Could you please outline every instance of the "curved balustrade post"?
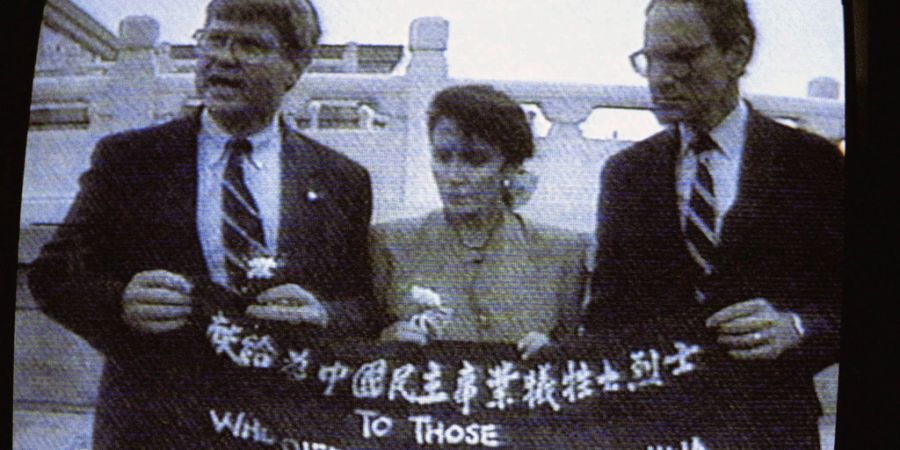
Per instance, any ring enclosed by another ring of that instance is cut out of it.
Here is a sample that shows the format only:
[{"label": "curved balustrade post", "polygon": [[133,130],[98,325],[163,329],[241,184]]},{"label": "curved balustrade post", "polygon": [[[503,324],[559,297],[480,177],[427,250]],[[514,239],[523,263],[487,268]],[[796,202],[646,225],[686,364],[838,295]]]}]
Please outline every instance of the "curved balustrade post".
[{"label": "curved balustrade post", "polygon": [[309,117],[309,128],[315,130],[319,129],[320,123],[319,114],[322,106],[320,101],[316,100],[311,100],[307,105],[307,110]]},{"label": "curved balustrade post", "polygon": [[539,177],[539,183],[529,202],[519,212],[537,221],[589,233],[594,229],[598,177],[600,166],[597,144],[584,138],[579,126],[592,112],[592,102],[581,97],[567,94],[563,90],[560,95],[550,98],[543,96],[538,103],[546,118],[553,123],[547,138],[537,140],[537,156],[525,166]]},{"label": "curved balustrade post", "polygon": [[544,113],[545,117],[553,123],[548,135],[548,139],[583,139],[579,125],[586,120],[593,110],[593,104],[568,96],[561,96],[551,100],[542,100],[539,105]]}]

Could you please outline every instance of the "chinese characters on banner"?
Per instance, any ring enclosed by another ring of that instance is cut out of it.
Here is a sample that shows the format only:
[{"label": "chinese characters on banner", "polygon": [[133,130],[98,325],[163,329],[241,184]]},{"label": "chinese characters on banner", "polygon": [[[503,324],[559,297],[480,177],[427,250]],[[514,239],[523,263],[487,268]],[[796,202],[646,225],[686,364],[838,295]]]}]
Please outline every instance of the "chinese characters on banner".
[{"label": "chinese characters on banner", "polygon": [[[702,351],[699,345],[676,341],[657,348],[634,349],[618,356],[597,358],[564,357],[554,363],[545,361],[526,363],[511,355],[491,359],[478,356],[466,359],[465,352],[454,354],[454,358],[409,358],[406,352],[388,357],[363,352],[352,356],[324,353],[313,344],[296,347],[251,325],[242,325],[219,310],[211,318],[205,333],[213,352],[252,378],[265,374],[278,385],[294,385],[335,405],[348,405],[345,415],[353,422],[344,422],[343,429],[352,428],[357,439],[375,446],[388,446],[404,442],[424,447],[451,445],[486,447],[517,445],[508,426],[517,427],[524,416],[545,415],[564,419],[566,414],[615,395],[630,395],[664,389],[670,384],[699,370]],[[245,442],[291,446],[280,441],[297,442],[297,448],[314,448],[316,436],[305,440],[291,435],[289,430],[277,430],[281,437],[249,409],[226,409],[220,408],[208,411],[215,433]]]},{"label": "chinese characters on banner", "polygon": [[266,370],[283,375],[286,382],[317,382],[322,397],[349,396],[361,400],[378,400],[424,406],[442,404],[453,406],[460,415],[469,416],[477,409],[499,412],[514,410],[545,410],[555,412],[579,403],[597,401],[610,392],[627,393],[663,388],[675,379],[693,373],[698,367],[696,360],[702,351],[698,345],[682,342],[672,342],[670,348],[636,349],[616,359],[606,358],[598,360],[566,360],[558,364],[548,363],[526,366],[515,360],[502,360],[494,364],[479,364],[463,359],[454,367],[431,360],[418,365],[384,358],[353,364],[338,359],[315,361],[310,348],[283,348],[273,337],[237,324],[220,311],[213,316],[206,333],[215,353],[227,357],[235,366]]}]

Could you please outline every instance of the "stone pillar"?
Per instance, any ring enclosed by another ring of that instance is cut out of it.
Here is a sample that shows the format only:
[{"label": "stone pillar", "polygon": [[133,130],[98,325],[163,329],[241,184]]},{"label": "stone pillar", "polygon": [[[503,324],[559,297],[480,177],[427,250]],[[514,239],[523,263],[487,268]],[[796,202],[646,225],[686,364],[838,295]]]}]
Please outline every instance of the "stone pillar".
[{"label": "stone pillar", "polygon": [[96,107],[96,115],[100,122],[97,126],[104,132],[116,131],[149,125],[154,122],[156,111],[157,86],[156,79],[158,71],[154,47],[159,36],[159,23],[156,19],[146,16],[129,16],[121,21],[119,27],[119,36],[121,44],[116,61],[107,74],[108,82],[105,91],[101,91],[93,103]]},{"label": "stone pillar", "polygon": [[839,99],[840,91],[840,83],[829,77],[817,77],[808,82],[808,97],[818,98],[835,99],[835,100]]},{"label": "stone pillar", "polygon": [[427,110],[432,97],[437,92],[448,84],[448,69],[445,53],[448,45],[449,31],[449,22],[439,17],[423,17],[413,21],[410,28],[409,41],[409,48],[412,54],[407,69],[405,79],[407,86],[406,113],[407,125],[404,167],[403,199],[402,211],[399,215],[418,215],[441,206],[437,189],[430,170],[430,147],[427,126]]},{"label": "stone pillar", "polygon": [[359,73],[358,52],[358,45],[353,42],[348,42],[342,54],[342,72],[347,73]]},{"label": "stone pillar", "polygon": [[412,54],[407,70],[407,75],[419,78],[430,78],[445,79],[448,74],[448,66],[445,55],[447,48],[449,36],[449,21],[439,17],[424,17],[415,19],[410,25],[409,48]]}]

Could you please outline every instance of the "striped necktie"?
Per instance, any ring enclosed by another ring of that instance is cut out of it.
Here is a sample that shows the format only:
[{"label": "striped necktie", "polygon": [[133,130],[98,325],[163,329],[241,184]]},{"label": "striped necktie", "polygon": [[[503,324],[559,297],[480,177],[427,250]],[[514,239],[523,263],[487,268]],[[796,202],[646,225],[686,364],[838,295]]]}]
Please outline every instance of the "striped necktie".
[{"label": "striped necktie", "polygon": [[225,266],[230,286],[240,293],[245,294],[249,293],[250,285],[247,274],[249,269],[248,260],[261,256],[270,256],[270,251],[265,247],[264,230],[258,207],[244,180],[243,162],[252,152],[252,144],[246,138],[231,138],[226,144],[225,149],[229,156],[222,183],[222,201],[223,215],[222,234],[225,253]]},{"label": "striped necktie", "polygon": [[706,294],[703,289],[703,280],[715,272],[716,251],[719,244],[719,238],[716,232],[716,205],[714,184],[706,159],[701,156],[705,153],[716,150],[718,146],[707,133],[699,133],[690,143],[689,148],[696,155],[697,163],[696,175],[692,183],[690,198],[686,212],[684,233],[687,247],[692,258],[697,265],[699,273],[695,283],[695,296],[698,302],[705,302]]}]

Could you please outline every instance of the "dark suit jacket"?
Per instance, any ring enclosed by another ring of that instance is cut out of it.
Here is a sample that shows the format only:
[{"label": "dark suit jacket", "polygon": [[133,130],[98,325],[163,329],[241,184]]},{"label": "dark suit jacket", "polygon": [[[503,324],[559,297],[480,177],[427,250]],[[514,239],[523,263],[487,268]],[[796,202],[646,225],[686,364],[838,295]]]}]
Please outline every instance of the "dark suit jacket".
[{"label": "dark suit jacket", "polygon": [[[751,109],[737,199],[724,221],[717,273],[706,288],[711,297],[703,305],[694,300],[692,283],[695,266],[686,249],[680,225],[675,184],[679,145],[677,129],[666,130],[610,158],[603,171],[598,224],[598,251],[586,326],[602,347],[624,351],[656,345],[669,348],[675,339],[700,344],[707,349],[708,373],[670,406],[674,417],[693,417],[685,412],[722,415],[728,409],[744,414],[725,421],[732,424],[743,419],[760,425],[754,430],[781,429],[774,434],[807,439],[798,435],[813,430],[820,411],[811,376],[837,359],[839,307],[842,296],[844,177],[842,156],[834,146],[817,136],[780,125]],[[782,355],[777,361],[741,362],[729,359],[703,324],[706,318],[723,307],[757,297],[766,298],[778,308],[799,313],[808,333],[801,348]],[[761,435],[758,447],[795,448],[772,440],[770,435]]]},{"label": "dark suit jacket", "polygon": [[[196,226],[198,117],[194,117],[106,137],[97,144],[90,169],[80,178],[81,189],[63,224],[33,265],[29,275],[30,289],[45,313],[79,335],[106,356],[106,363],[98,401],[94,444],[101,448],[133,448],[184,447],[166,438],[209,428],[203,417],[179,417],[178,408],[218,393],[209,391],[216,361],[205,333],[211,310],[237,301],[209,280]],[[278,251],[284,262],[283,281],[296,283],[311,291],[326,304],[332,325],[324,333],[335,337],[373,333],[381,325],[368,322],[369,317],[381,317],[371,300],[371,275],[367,256],[368,226],[371,214],[371,189],[367,171],[348,158],[282,126],[282,206]],[[193,302],[196,320],[179,330],[159,335],[141,334],[127,327],[121,318],[121,294],[134,273],[162,268],[188,277],[194,284]]]}]

